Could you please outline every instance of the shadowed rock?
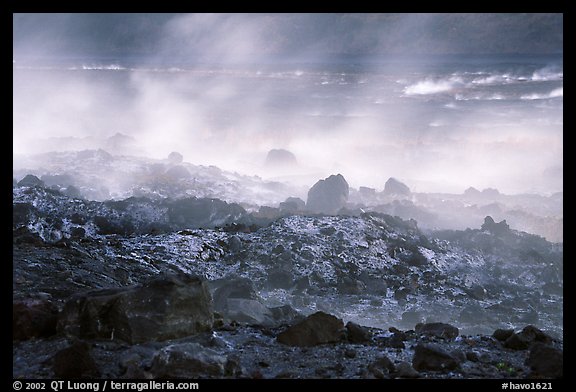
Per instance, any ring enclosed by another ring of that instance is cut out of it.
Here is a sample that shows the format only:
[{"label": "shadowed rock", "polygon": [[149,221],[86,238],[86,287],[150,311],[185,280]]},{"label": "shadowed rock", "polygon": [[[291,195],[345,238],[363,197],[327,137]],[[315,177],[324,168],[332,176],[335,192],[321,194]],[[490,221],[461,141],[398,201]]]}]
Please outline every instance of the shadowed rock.
[{"label": "shadowed rock", "polygon": [[198,277],[159,278],[144,284],[127,288],[97,290],[72,296],[65,305],[58,323],[59,329],[68,335],[89,338],[119,339],[132,344],[150,341],[158,341],[183,337],[211,330],[213,323],[213,310],[211,297],[205,281]]},{"label": "shadowed rock", "polygon": [[506,222],[506,220],[502,220],[501,222],[496,223],[491,216],[486,216],[482,225],[481,230],[490,232],[495,235],[501,235],[506,233],[510,231],[509,225]]},{"label": "shadowed rock", "polygon": [[513,329],[498,329],[496,330],[495,330],[492,336],[496,339],[500,341],[505,341],[511,336],[515,333]]},{"label": "shadowed rock", "polygon": [[414,369],[418,371],[432,370],[435,371],[443,371],[456,369],[459,365],[456,359],[437,344],[420,344],[416,346],[412,364]]},{"label": "shadowed rock", "polygon": [[563,351],[540,342],[535,342],[531,348],[529,356],[525,363],[531,368],[532,372],[530,376],[536,378],[544,377],[545,378],[563,378]]},{"label": "shadowed rock", "polygon": [[87,342],[77,341],[70,346],[56,353],[53,358],[53,370],[54,374],[57,378],[72,379],[76,379],[95,378],[100,376],[100,372],[91,354],[90,346]]},{"label": "shadowed rock", "polygon": [[383,193],[386,195],[403,196],[410,196],[411,192],[408,186],[394,178],[391,177],[386,181]]},{"label": "shadowed rock", "polygon": [[301,322],[290,327],[278,335],[277,339],[280,343],[292,346],[313,346],[326,343],[334,343],[342,340],[344,325],[342,320],[332,315],[319,311],[309,316]]},{"label": "shadowed rock", "polygon": [[336,175],[332,175],[323,180],[320,180],[309,190],[307,200],[306,207],[310,212],[329,214],[336,214],[339,210],[345,206],[349,195],[349,185],[341,174]]},{"label": "shadowed rock", "polygon": [[227,360],[226,356],[218,354],[216,351],[204,347],[197,343],[185,343],[170,345],[163,348],[154,355],[150,372],[155,378],[190,378],[223,377]]},{"label": "shadowed rock", "polygon": [[350,321],[346,325],[347,335],[347,339],[352,343],[363,343],[371,341],[372,335],[368,329],[368,328],[359,325]]},{"label": "shadowed rock", "polygon": [[529,348],[533,343],[537,342],[541,343],[548,344],[552,341],[552,338],[537,328],[531,325],[527,325],[521,332],[517,333],[512,333],[504,342],[504,347],[516,350],[524,350]]},{"label": "shadowed rock", "polygon": [[41,300],[26,299],[28,300],[16,301],[13,304],[13,340],[24,340],[32,338],[47,337],[55,335],[58,317],[58,309],[52,302]]}]

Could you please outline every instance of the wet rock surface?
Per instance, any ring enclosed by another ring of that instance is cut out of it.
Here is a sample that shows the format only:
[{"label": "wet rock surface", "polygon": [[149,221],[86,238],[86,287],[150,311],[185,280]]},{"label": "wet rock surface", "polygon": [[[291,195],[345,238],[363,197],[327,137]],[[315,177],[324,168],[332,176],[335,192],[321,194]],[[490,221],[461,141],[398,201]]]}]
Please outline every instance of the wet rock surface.
[{"label": "wet rock surface", "polygon": [[[102,202],[75,199],[59,192],[35,186],[14,187],[13,232],[13,324],[21,327],[13,337],[13,377],[52,378],[64,373],[73,377],[155,378],[162,377],[251,378],[495,378],[560,377],[562,373],[562,311],[563,247],[532,235],[509,229],[502,235],[479,229],[448,232],[423,232],[415,222],[375,212],[348,216],[285,216],[261,225],[251,226],[235,215],[236,207],[209,201],[152,201],[148,199]],[[53,355],[73,347],[62,357],[79,358],[80,367],[69,369]],[[201,208],[215,206],[213,219],[195,211],[196,202]],[[232,223],[217,228],[220,210]],[[199,228],[208,219],[215,227]],[[78,345],[78,337],[88,346]]]},{"label": "wet rock surface", "polygon": [[[355,344],[343,340],[311,346],[293,346],[280,343],[276,339],[284,331],[284,327],[268,328],[225,324],[222,328],[179,339],[129,345],[117,340],[86,340],[78,348],[61,336],[50,339],[37,339],[14,343],[14,377],[50,378],[65,374],[70,377],[137,378],[378,378],[498,378],[502,379],[543,378],[557,378],[562,376],[562,355],[561,342],[556,341],[546,344],[538,342],[531,350],[507,350],[494,339],[481,335],[471,335],[455,341],[440,340],[434,343],[415,335],[409,338],[405,349],[389,348],[382,344],[387,331],[376,329],[373,341],[369,343]],[[55,347],[65,350],[59,365],[52,365]],[[74,365],[70,365],[69,358],[75,358]],[[465,352],[478,355],[457,355]]]}]

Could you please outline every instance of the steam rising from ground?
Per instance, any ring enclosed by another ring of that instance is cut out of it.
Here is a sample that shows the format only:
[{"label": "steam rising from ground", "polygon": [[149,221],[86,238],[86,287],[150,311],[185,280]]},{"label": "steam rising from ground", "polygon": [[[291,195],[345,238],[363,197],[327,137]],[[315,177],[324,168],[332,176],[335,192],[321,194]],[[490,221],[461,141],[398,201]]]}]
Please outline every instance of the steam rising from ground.
[{"label": "steam rising from ground", "polygon": [[[318,179],[339,171],[354,188],[363,185],[382,189],[387,178],[393,176],[404,180],[416,191],[462,191],[469,186],[498,188],[505,192],[539,191],[548,193],[562,190],[562,178],[545,176],[553,168],[562,167],[562,108],[550,108],[549,99],[563,99],[563,87],[550,88],[545,92],[523,92],[521,87],[506,96],[490,89],[494,84],[520,86],[528,80],[550,82],[562,80],[562,71],[546,65],[525,77],[514,73],[466,75],[454,73],[446,77],[426,76],[427,69],[434,69],[434,60],[423,57],[412,63],[410,69],[390,55],[381,64],[367,63],[344,70],[313,65],[330,64],[331,58],[322,54],[322,46],[331,43],[328,36],[306,36],[297,47],[290,47],[289,55],[274,57],[278,40],[287,39],[286,33],[296,28],[283,23],[282,15],[179,15],[167,21],[152,42],[158,57],[146,58],[146,63],[132,66],[118,63],[86,62],[83,66],[57,65],[28,69],[18,61],[19,48],[15,46],[14,89],[14,150],[16,154],[30,152],[43,147],[36,141],[50,137],[106,138],[118,132],[133,136],[138,144],[132,151],[162,159],[172,151],[180,151],[187,161],[250,174],[284,178],[311,185]],[[389,35],[376,39],[374,45],[405,40],[413,26],[434,25],[434,15],[404,18]],[[287,149],[296,155],[299,165],[280,172],[263,167],[266,153],[273,148]],[[496,111],[484,103],[491,100],[542,101],[540,110],[509,104]],[[429,104],[447,98],[443,111],[431,110]],[[37,40],[38,52],[44,53],[42,40]],[[26,47],[27,54],[35,50],[29,41]],[[273,58],[285,64],[275,64]]]}]

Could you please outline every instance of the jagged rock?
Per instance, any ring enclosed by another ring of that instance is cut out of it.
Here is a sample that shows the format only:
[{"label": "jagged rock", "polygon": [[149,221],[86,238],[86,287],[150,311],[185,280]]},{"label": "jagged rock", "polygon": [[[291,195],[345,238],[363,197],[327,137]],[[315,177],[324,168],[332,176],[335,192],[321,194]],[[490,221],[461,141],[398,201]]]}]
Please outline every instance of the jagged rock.
[{"label": "jagged rock", "polygon": [[225,369],[227,362],[226,356],[219,354],[210,348],[206,348],[197,343],[183,343],[170,345],[159,350],[153,357],[151,367],[149,371],[155,378],[171,379],[196,378],[222,378],[225,373]]},{"label": "jagged rock", "polygon": [[415,326],[415,330],[417,334],[429,335],[449,340],[454,340],[458,336],[459,332],[458,328],[448,324],[444,323],[420,323]]},{"label": "jagged rock", "polygon": [[18,187],[46,187],[45,183],[36,176],[31,174],[27,174],[23,179],[18,182]]},{"label": "jagged rock", "polygon": [[269,167],[289,167],[297,165],[297,161],[295,155],[291,152],[287,150],[283,149],[271,149],[267,154],[265,164]]},{"label": "jagged rock", "polygon": [[510,231],[509,225],[508,225],[505,220],[500,221],[502,222],[496,223],[491,216],[486,216],[482,225],[481,230],[490,232],[495,235],[501,235],[506,233]]},{"label": "jagged rock", "polygon": [[456,369],[459,365],[458,361],[453,356],[448,353],[438,344],[418,344],[415,349],[415,353],[413,357],[412,365],[415,370],[420,371],[430,370],[437,371],[443,371]]},{"label": "jagged rock", "polygon": [[528,359],[526,361],[526,365],[530,366],[532,372],[529,377],[536,378],[563,378],[563,351],[540,342],[536,342],[531,347]]},{"label": "jagged rock", "polygon": [[13,302],[13,340],[26,340],[31,338],[48,337],[56,334],[56,329],[58,318],[58,308],[51,302],[46,300],[32,299],[27,299]]},{"label": "jagged rock", "polygon": [[288,197],[284,202],[279,203],[279,208],[281,212],[294,213],[304,211],[306,207],[306,203],[301,199],[296,197]]},{"label": "jagged rock", "polygon": [[53,371],[56,378],[71,379],[76,379],[95,378],[100,376],[100,372],[96,363],[92,357],[90,345],[86,342],[82,341],[75,341],[72,345],[56,353],[53,358]]},{"label": "jagged rock", "polygon": [[178,165],[183,162],[183,155],[178,152],[174,151],[170,153],[167,158],[168,160],[171,164]]},{"label": "jagged rock", "polygon": [[319,311],[309,316],[304,320],[290,327],[278,335],[277,339],[280,343],[292,346],[313,346],[326,343],[334,343],[342,340],[344,325],[342,320],[332,315]]},{"label": "jagged rock", "polygon": [[385,195],[402,196],[408,196],[412,194],[408,186],[394,178],[390,177],[386,182],[383,192]]},{"label": "jagged rock", "polygon": [[368,329],[368,328],[359,325],[350,321],[346,324],[347,338],[351,343],[363,343],[371,341],[372,335]]},{"label": "jagged rock", "polygon": [[413,368],[408,362],[403,361],[403,362],[398,363],[395,367],[396,371],[396,377],[401,378],[418,378],[420,377],[420,373]]},{"label": "jagged rock", "polygon": [[492,336],[496,339],[500,341],[505,341],[511,336],[515,333],[513,329],[498,329],[496,330],[495,330]]},{"label": "jagged rock", "polygon": [[197,277],[186,276],[154,279],[144,284],[126,288],[97,290],[72,296],[65,305],[58,323],[59,330],[68,335],[89,338],[119,339],[132,344],[150,341],[158,341],[183,337],[211,330],[213,323],[213,310],[211,297],[204,279]]},{"label": "jagged rock", "polygon": [[306,204],[306,208],[312,212],[327,214],[336,214],[339,210],[345,206],[349,195],[349,185],[341,174],[336,175],[332,175],[323,180],[320,180],[309,190]]}]

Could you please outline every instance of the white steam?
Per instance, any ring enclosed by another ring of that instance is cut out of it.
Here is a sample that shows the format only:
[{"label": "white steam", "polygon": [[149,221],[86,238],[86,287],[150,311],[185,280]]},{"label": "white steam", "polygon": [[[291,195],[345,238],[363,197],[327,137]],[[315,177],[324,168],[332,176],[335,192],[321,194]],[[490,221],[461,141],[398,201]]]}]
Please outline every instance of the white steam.
[{"label": "white steam", "polygon": [[[389,176],[403,179],[416,191],[448,191],[461,192],[469,186],[498,188],[504,192],[523,191],[537,187],[545,170],[562,164],[562,129],[561,111],[552,119],[524,108],[506,107],[499,113],[477,103],[519,98],[527,101],[563,97],[563,87],[546,92],[515,92],[510,95],[484,89],[503,84],[520,85],[527,81],[559,81],[564,77],[560,69],[545,67],[527,75],[512,72],[465,75],[456,73],[444,78],[426,75],[424,67],[413,66],[408,72],[403,63],[389,57],[381,64],[373,64],[351,70],[327,69],[311,70],[298,64],[327,64],[321,48],[332,43],[329,36],[304,36],[297,47],[278,61],[285,66],[271,66],[268,62],[288,33],[306,31],[310,25],[290,26],[286,15],[222,14],[178,15],[163,25],[160,36],[154,39],[156,58],[147,59],[148,66],[127,66],[115,60],[105,63],[87,61],[73,69],[20,68],[17,58],[14,67],[14,153],[39,151],[48,146],[37,141],[53,137],[104,139],[119,132],[134,137],[138,145],[135,151],[157,158],[164,158],[172,151],[180,151],[190,163],[219,166],[224,169],[272,177],[282,174],[263,166],[268,150],[282,148],[295,154],[299,165],[290,169],[290,180],[310,185],[329,174],[342,173],[353,187],[370,186],[381,190]],[[371,50],[391,44],[399,50],[413,29],[437,28],[434,15],[407,15],[396,18],[387,33],[374,37]],[[27,53],[46,53],[56,39],[65,39],[64,28],[54,28],[58,35],[37,36],[25,45]],[[426,109],[427,100],[444,97],[454,99],[441,105],[451,113]],[[69,146],[63,142],[56,146],[63,149]],[[432,62],[421,56],[422,63]]]}]

